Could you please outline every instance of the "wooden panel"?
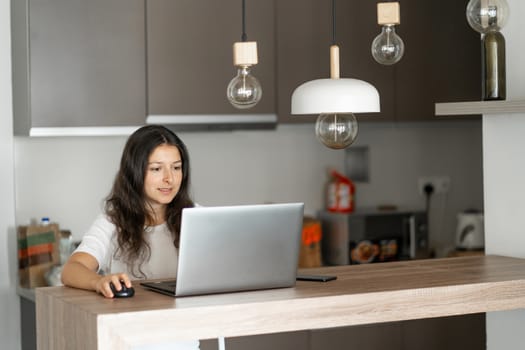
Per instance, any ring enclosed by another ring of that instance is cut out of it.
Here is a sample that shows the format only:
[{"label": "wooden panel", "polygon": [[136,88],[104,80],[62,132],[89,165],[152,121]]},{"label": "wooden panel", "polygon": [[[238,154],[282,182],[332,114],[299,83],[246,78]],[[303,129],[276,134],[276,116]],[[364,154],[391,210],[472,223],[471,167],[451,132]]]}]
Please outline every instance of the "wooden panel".
[{"label": "wooden panel", "polygon": [[58,298],[47,290],[57,289],[52,287],[36,288],[37,349],[66,350],[70,349],[83,350],[90,350],[97,349],[97,330],[96,315],[90,312],[82,307],[88,299],[94,300],[93,297],[100,299],[98,295],[90,292],[86,294],[86,292],[77,293],[71,298]]},{"label": "wooden panel", "polygon": [[[516,309],[525,307],[525,259],[491,256],[470,257],[408,261],[378,264],[342,266],[310,269],[303,272],[334,274],[339,278],[335,281],[324,283],[300,282],[293,288],[176,298],[160,295],[143,289],[136,284],[136,293],[133,298],[117,300],[104,299],[95,293],[63,287],[43,288],[37,289],[37,316],[38,342],[42,349],[62,349],[63,344],[73,345],[79,339],[94,339],[97,333],[99,349],[123,348],[148,344],[168,344],[177,340],[241,336],[358,325]],[[92,323],[97,314],[97,329]]]}]

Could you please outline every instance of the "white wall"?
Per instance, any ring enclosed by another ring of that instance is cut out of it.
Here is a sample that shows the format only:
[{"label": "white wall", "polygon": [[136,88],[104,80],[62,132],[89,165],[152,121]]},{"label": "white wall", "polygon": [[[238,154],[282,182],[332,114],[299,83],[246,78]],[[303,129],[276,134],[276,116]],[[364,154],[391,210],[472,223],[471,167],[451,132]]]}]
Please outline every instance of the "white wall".
[{"label": "white wall", "polygon": [[[328,167],[344,171],[344,151],[335,151],[325,148],[315,139],[313,125],[283,125],[276,131],[257,131],[206,133],[180,133],[190,152],[192,171],[193,192],[198,203],[205,205],[238,204],[272,202],[305,201],[307,214],[314,215],[323,207],[323,192]],[[357,183],[357,207],[372,207],[381,204],[393,204],[404,207],[424,208],[424,198],[417,192],[417,178],[421,175],[447,175],[451,177],[452,185],[449,195],[436,195],[431,204],[432,242],[440,252],[451,246],[454,237],[457,212],[470,207],[482,208],[481,121],[445,121],[437,123],[361,123],[357,146],[368,145],[370,150],[370,183]],[[102,201],[110,189],[126,137],[48,138],[16,137],[15,144],[16,193],[17,204],[16,215],[18,224],[23,224],[46,215],[60,223],[62,228],[71,230],[78,240],[101,209]]]},{"label": "white wall", "polygon": [[15,293],[16,279],[16,255],[14,195],[13,164],[13,149],[11,93],[11,74],[10,47],[10,0],[0,0],[0,52],[3,52],[0,56],[0,165],[0,222],[0,348],[5,349],[20,349],[20,329],[19,300]]},{"label": "white wall", "polygon": [[357,184],[357,204],[366,207],[372,207],[381,204],[392,204],[413,208],[424,208],[425,202],[417,189],[417,181],[420,176],[446,175],[451,178],[451,188],[447,194],[433,194],[430,204],[430,244],[438,256],[443,256],[453,248],[457,221],[456,214],[470,207],[483,210],[481,138],[481,123],[477,121],[449,121],[445,119],[437,122],[370,124],[361,125],[358,145],[365,144],[370,146],[371,179],[369,184]]},{"label": "white wall", "polygon": [[[312,136],[312,126],[299,126],[291,128],[285,126],[277,131],[259,131],[200,133],[178,133],[190,150],[193,195],[196,201],[203,205],[238,204],[271,202],[302,201],[308,202],[306,212],[315,213],[319,204],[321,187],[324,177],[323,169],[327,167],[339,167],[343,162],[344,153],[331,151],[321,146]],[[17,206],[17,222],[21,224],[47,215],[61,224],[62,228],[71,230],[76,238],[80,237],[101,209],[103,200],[108,193],[118,167],[125,137],[45,138],[31,138],[17,137],[15,141],[15,155]]]},{"label": "white wall", "polygon": [[[522,220],[525,209],[525,163],[524,159],[525,141],[525,113],[509,115],[487,115],[483,117],[483,144],[485,215],[486,250],[488,254],[497,254],[525,258],[525,227]],[[525,55],[523,51],[525,36],[522,26],[522,19],[525,14],[525,2],[521,0],[507,0],[511,10],[509,22],[503,31],[506,39],[507,79],[507,100],[525,100]],[[487,315],[487,349],[492,350],[506,349],[511,350],[523,349],[525,342],[523,327],[525,323],[525,309],[516,311],[491,313]]]}]

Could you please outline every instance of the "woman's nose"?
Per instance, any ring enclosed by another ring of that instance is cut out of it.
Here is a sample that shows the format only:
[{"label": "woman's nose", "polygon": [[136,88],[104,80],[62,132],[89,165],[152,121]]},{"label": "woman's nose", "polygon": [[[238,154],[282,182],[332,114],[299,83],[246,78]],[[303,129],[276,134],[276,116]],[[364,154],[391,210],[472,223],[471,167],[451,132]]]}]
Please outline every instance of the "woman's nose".
[{"label": "woman's nose", "polygon": [[166,170],[165,169],[163,178],[164,182],[169,183],[171,183],[173,179],[173,175],[170,170]]}]

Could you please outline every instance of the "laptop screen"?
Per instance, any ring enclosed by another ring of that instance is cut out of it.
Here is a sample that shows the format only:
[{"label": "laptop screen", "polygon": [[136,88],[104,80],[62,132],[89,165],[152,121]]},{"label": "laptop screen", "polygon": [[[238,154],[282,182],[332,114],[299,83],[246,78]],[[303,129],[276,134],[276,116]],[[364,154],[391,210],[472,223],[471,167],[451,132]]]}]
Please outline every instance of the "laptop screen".
[{"label": "laptop screen", "polygon": [[187,208],[183,209],[177,278],[175,295],[180,296],[285,287],[294,286],[296,277],[304,208],[304,203],[286,203],[282,204],[273,204]]}]

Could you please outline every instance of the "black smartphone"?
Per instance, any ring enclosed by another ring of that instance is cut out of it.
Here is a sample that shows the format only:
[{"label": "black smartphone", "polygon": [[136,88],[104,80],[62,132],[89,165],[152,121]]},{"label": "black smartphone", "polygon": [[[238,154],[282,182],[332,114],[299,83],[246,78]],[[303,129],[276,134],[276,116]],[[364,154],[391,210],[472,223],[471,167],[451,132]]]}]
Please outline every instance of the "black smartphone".
[{"label": "black smartphone", "polygon": [[302,274],[298,274],[296,278],[296,280],[301,281],[311,281],[322,282],[326,282],[337,279],[337,276],[331,275],[318,275]]}]

